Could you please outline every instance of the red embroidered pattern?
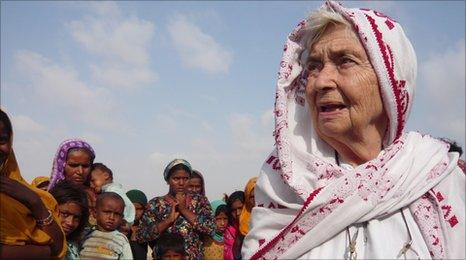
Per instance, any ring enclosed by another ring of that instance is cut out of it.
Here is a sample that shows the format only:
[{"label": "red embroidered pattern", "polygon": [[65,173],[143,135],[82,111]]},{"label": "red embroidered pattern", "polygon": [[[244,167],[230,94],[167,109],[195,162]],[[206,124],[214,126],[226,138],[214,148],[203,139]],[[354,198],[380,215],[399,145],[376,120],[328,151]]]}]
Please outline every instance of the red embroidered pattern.
[{"label": "red embroidered pattern", "polygon": [[374,18],[366,14],[365,16],[371,25],[374,34],[378,44],[380,52],[383,58],[388,75],[394,94],[396,104],[397,114],[397,127],[395,135],[395,140],[400,137],[404,128],[406,113],[408,108],[409,100],[409,96],[405,86],[406,81],[402,80],[395,80],[394,70],[393,57],[390,47],[384,43],[382,34],[379,30]]},{"label": "red embroidered pattern", "polygon": [[[318,224],[327,216],[331,213],[349,197],[356,193],[364,200],[370,200],[376,203],[383,198],[394,187],[394,180],[387,174],[387,170],[384,165],[394,157],[403,146],[404,142],[400,138],[387,148],[384,156],[368,163],[355,173],[347,176],[350,172],[343,172],[343,177],[337,177],[343,170],[338,167],[315,158],[315,162],[307,165],[307,167],[313,169],[313,172],[327,172],[329,180],[335,181],[339,178],[342,178],[342,185],[334,185],[333,196],[329,198],[327,202],[318,207],[314,208],[307,212],[306,211],[313,199],[322,188],[315,190],[306,201],[302,208],[293,221],[268,243],[251,257],[254,259],[262,258],[267,259],[278,258],[295,243]],[[305,211],[307,215],[302,215]]]},{"label": "red embroidered pattern", "polygon": [[[458,224],[458,221],[456,215],[455,216],[452,212],[452,206],[447,204],[445,204],[446,201],[444,196],[440,191],[436,191],[433,189],[431,189],[441,209],[443,213],[443,217],[444,219],[450,226],[452,228]],[[440,202],[444,202],[444,203],[442,203]]]},{"label": "red embroidered pattern", "polygon": [[430,253],[431,257],[437,259],[445,259],[444,242],[439,216],[438,206],[435,201],[435,196],[429,193],[427,193],[414,202],[409,206],[415,220],[418,225],[426,243]]},{"label": "red embroidered pattern", "polygon": [[[303,207],[291,224],[286,227],[281,231],[279,235],[274,238],[263,247],[256,252],[251,258],[251,260],[258,259],[268,259],[263,255],[272,248],[284,235],[289,229],[290,231],[291,226],[301,215],[305,210],[306,208],[314,199],[321,190],[323,188],[318,188],[311,193],[309,197],[306,201]],[[277,256],[273,257],[277,259]]]}]

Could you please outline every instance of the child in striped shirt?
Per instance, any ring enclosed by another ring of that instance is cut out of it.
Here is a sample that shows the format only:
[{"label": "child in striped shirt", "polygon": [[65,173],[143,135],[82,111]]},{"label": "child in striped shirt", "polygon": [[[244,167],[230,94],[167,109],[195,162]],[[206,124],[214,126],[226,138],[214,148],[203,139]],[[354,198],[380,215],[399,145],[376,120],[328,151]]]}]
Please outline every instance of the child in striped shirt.
[{"label": "child in striped shirt", "polygon": [[120,232],[118,230],[122,222],[125,204],[121,196],[113,192],[104,192],[97,197],[95,210],[93,213],[97,223],[97,229],[93,231],[85,238],[80,255],[81,259],[131,259],[133,258],[129,242],[126,236]]}]

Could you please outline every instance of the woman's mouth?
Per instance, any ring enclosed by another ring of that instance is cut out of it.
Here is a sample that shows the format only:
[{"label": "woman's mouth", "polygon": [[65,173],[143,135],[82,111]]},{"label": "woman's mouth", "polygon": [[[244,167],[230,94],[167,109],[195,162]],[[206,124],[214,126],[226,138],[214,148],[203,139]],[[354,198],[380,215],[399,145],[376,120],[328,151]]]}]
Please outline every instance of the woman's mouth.
[{"label": "woman's mouth", "polygon": [[319,112],[334,112],[345,108],[347,107],[343,104],[323,104],[318,106],[319,110]]}]

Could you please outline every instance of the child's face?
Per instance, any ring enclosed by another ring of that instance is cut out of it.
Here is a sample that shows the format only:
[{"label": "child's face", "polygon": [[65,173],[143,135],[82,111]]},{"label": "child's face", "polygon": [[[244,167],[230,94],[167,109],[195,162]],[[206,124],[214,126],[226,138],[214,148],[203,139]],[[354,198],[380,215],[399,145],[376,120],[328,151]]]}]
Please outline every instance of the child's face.
[{"label": "child's face", "polygon": [[179,253],[172,250],[167,250],[163,255],[161,259],[164,260],[182,260],[184,258],[182,254]]},{"label": "child's face", "polygon": [[237,222],[239,221],[239,217],[241,213],[241,211],[243,207],[243,202],[242,202],[238,199],[232,203],[231,209],[232,215],[234,221]]},{"label": "child's face", "polygon": [[123,219],[124,203],[121,201],[110,197],[106,197],[96,208],[95,213],[95,218],[99,227],[105,231],[110,232],[108,231],[113,231],[119,228]]},{"label": "child's face", "polygon": [[136,213],[135,214],[135,222],[139,221],[142,217],[144,210],[144,206],[139,203],[133,203],[133,204],[135,208]]},{"label": "child's face", "polygon": [[67,236],[77,229],[80,223],[82,215],[82,208],[77,203],[73,202],[69,202],[62,204],[58,205],[60,221],[61,226],[66,236]]},{"label": "child's face", "polygon": [[96,193],[100,193],[103,185],[113,182],[112,181],[110,178],[110,175],[106,172],[102,171],[99,169],[94,169],[91,173],[90,186]]},{"label": "child's face", "polygon": [[217,227],[217,230],[221,231],[223,233],[228,225],[228,217],[224,212],[220,212],[215,218],[215,222]]},{"label": "child's face", "polygon": [[202,180],[199,178],[193,177],[195,178],[191,178],[188,183],[187,188],[189,192],[197,194],[200,194],[202,190]]}]

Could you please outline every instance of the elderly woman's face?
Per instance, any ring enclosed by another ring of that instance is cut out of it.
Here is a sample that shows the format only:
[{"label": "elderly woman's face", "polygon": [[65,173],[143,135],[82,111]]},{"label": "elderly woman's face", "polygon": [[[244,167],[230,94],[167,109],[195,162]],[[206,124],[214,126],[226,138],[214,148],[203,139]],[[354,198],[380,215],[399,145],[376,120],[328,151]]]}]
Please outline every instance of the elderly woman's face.
[{"label": "elderly woman's face", "polygon": [[368,128],[386,123],[386,118],[379,90],[377,78],[363,46],[353,33],[343,25],[336,25],[330,24],[320,38],[312,46],[308,60],[308,66],[309,74],[306,89],[306,99],[311,109],[312,119],[318,133],[323,139],[330,138],[348,137],[361,132]]}]

